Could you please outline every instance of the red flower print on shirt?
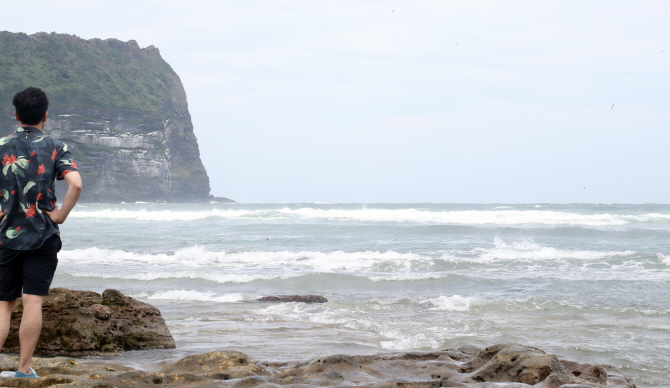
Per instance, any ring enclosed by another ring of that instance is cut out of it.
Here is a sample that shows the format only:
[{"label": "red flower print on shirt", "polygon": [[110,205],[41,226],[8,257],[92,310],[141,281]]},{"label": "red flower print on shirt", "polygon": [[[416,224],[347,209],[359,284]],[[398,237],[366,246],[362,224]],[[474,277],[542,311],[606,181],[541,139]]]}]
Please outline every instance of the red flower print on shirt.
[{"label": "red flower print on shirt", "polygon": [[43,193],[39,192],[41,193],[38,193],[36,200],[39,201],[43,199]]},{"label": "red flower print on shirt", "polygon": [[73,168],[77,168],[77,165],[75,161],[73,159],[71,165]]},{"label": "red flower print on shirt", "polygon": [[17,192],[14,190],[12,190],[11,193],[13,195]]},{"label": "red flower print on shirt", "polygon": [[55,160],[57,155],[57,151],[58,150],[54,149],[51,157],[52,160]]},{"label": "red flower print on shirt", "polygon": [[69,173],[73,171],[70,170],[68,169],[64,171],[63,171],[60,177],[63,178]]},{"label": "red flower print on shirt", "polygon": [[27,218],[30,218],[36,215],[36,207],[33,203],[26,211],[26,213],[25,213]]},{"label": "red flower print on shirt", "polygon": [[21,226],[20,226],[15,229],[17,232],[21,230]]},{"label": "red flower print on shirt", "polygon": [[35,156],[36,152],[34,151],[31,152],[31,157],[34,156]]},{"label": "red flower print on shirt", "polygon": [[39,166],[37,171],[38,175],[44,174],[45,172],[45,168],[43,164]]},{"label": "red flower print on shirt", "polygon": [[13,155],[5,155],[3,158],[2,165],[4,166],[8,164],[13,164],[17,162],[17,157]]}]

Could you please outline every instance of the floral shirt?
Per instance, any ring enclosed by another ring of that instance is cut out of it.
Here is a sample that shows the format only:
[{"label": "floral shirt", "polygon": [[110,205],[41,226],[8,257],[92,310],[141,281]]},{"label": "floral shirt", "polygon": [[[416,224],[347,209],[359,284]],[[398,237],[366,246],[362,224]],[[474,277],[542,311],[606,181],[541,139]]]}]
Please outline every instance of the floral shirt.
[{"label": "floral shirt", "polygon": [[7,137],[0,138],[0,156],[2,163],[0,178],[0,204],[7,213],[0,221],[0,242],[4,247],[16,250],[30,250],[39,248],[49,237],[59,233],[58,225],[53,223],[44,211],[52,211],[56,203],[55,180],[62,180],[68,172],[77,171],[77,166],[66,144],[44,135],[39,129],[32,127],[23,127]]}]

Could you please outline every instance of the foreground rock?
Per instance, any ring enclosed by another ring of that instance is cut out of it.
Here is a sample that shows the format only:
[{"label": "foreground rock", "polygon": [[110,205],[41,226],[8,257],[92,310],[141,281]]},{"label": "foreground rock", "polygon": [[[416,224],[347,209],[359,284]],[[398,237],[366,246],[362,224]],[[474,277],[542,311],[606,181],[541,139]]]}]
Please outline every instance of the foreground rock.
[{"label": "foreground rock", "polygon": [[318,295],[282,295],[278,296],[267,296],[256,299],[261,302],[284,302],[282,303],[291,302],[314,303],[325,303],[329,301],[326,298]]},{"label": "foreground rock", "polygon": [[[148,372],[101,362],[82,362],[62,357],[35,360],[34,367],[42,378],[33,380],[6,378],[0,378],[0,387],[44,387],[48,386],[94,388],[167,386],[172,387],[279,387],[350,386],[384,388],[428,388],[451,387],[478,388],[520,388],[533,386],[539,388],[635,388],[634,384],[613,366],[584,364],[560,359],[535,348],[516,344],[502,344],[480,349],[471,346],[432,352],[410,352],[364,356],[335,355],[315,358],[305,362],[251,362],[246,355],[233,351],[214,352],[187,357],[165,367],[159,372]],[[14,370],[18,361],[16,357],[0,356],[0,370]]]},{"label": "foreground rock", "polygon": [[[45,298],[43,312],[43,327],[37,347],[37,353],[68,355],[96,355],[122,352],[128,350],[175,348],[175,343],[158,309],[148,304],[126,296],[116,290],[105,290],[102,295],[88,291],[75,291],[62,288],[51,289],[49,296]],[[12,316],[11,329],[3,350],[7,352],[19,352],[18,332],[22,311],[20,299]]]}]

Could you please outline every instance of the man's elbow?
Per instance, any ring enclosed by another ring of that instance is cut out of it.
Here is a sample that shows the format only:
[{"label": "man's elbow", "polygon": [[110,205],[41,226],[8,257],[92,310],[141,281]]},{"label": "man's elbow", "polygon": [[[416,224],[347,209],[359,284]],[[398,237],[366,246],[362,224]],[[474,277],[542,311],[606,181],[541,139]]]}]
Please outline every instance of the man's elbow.
[{"label": "man's elbow", "polygon": [[78,172],[71,172],[67,174],[66,174],[64,178],[69,190],[80,193],[82,190],[82,181],[80,176]]}]

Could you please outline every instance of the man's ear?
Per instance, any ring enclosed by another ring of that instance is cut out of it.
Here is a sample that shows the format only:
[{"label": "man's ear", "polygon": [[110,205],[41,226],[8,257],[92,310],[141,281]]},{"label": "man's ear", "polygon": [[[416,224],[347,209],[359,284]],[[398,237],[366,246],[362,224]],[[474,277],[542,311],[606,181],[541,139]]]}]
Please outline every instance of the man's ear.
[{"label": "man's ear", "polygon": [[[48,112],[45,112],[45,114],[42,120],[42,122],[45,122],[45,124],[47,120]],[[18,116],[17,117],[18,119]]]},{"label": "man's ear", "polygon": [[20,120],[16,111],[15,110],[14,115],[16,119],[16,120],[20,122]]}]

